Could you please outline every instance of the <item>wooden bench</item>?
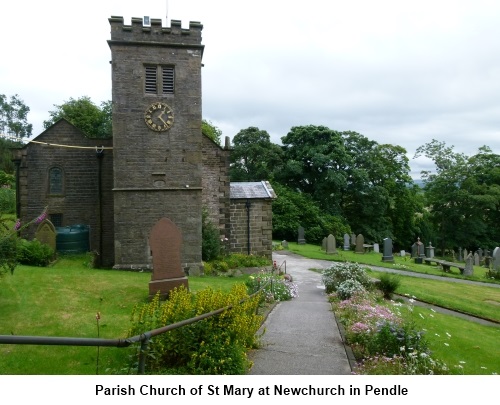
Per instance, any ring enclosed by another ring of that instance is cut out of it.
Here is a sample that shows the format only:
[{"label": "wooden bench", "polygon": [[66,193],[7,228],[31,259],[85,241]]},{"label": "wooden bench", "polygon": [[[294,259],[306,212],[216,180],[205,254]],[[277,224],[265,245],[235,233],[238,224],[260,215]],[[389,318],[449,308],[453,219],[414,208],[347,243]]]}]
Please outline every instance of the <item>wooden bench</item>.
[{"label": "wooden bench", "polygon": [[425,263],[431,265],[432,263],[436,263],[436,265],[440,265],[442,268],[444,272],[451,272],[451,267],[453,267],[458,268],[461,274],[463,274],[465,268],[465,264],[460,263],[450,262],[447,261],[434,258],[425,258],[423,259]]}]

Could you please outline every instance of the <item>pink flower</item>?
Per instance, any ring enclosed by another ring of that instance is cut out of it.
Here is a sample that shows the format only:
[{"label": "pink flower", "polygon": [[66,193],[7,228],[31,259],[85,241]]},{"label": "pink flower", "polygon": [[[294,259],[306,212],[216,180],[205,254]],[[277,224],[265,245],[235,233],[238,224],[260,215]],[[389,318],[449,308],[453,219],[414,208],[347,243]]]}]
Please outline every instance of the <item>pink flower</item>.
[{"label": "pink flower", "polygon": [[13,230],[17,231],[18,230],[21,228],[21,220],[19,219],[17,219],[15,224],[13,228]]}]

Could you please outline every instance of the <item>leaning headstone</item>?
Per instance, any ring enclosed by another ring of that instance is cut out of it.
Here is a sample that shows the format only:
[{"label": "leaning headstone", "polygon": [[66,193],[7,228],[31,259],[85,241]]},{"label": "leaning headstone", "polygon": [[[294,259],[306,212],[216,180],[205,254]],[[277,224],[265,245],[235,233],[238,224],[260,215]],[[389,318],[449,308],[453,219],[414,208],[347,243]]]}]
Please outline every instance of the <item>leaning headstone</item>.
[{"label": "leaning headstone", "polygon": [[326,252],[328,254],[337,254],[336,245],[336,241],[335,237],[331,234],[327,237]]},{"label": "leaning headstone", "polygon": [[392,239],[390,238],[385,238],[383,241],[383,254],[382,261],[385,262],[394,262],[393,251],[392,253],[393,248]]},{"label": "leaning headstone", "polygon": [[474,255],[474,264],[475,266],[479,266],[480,264],[480,257],[477,251]]},{"label": "leaning headstone", "polygon": [[496,247],[493,251],[492,256],[492,270],[496,271],[500,271],[500,247]]},{"label": "leaning headstone", "polygon": [[56,241],[57,233],[55,227],[50,220],[44,219],[38,226],[35,233],[35,237],[38,241],[51,247],[54,252],[56,251]]},{"label": "leaning headstone", "polygon": [[364,253],[364,237],[362,234],[358,234],[356,238],[356,242],[355,245],[356,245],[355,249],[355,253]]},{"label": "leaning headstone", "polygon": [[348,234],[346,234],[348,233],[344,234],[344,244],[343,248],[345,252],[346,251],[350,250],[350,238]]},{"label": "leaning headstone", "polygon": [[149,294],[150,298],[155,296],[159,291],[162,298],[167,298],[170,292],[175,288],[183,286],[188,289],[188,280],[181,267],[181,255],[182,235],[178,227],[169,218],[161,218],[153,227],[150,233],[149,240],[153,264],[153,269],[151,279],[149,283]]},{"label": "leaning headstone", "polygon": [[322,250],[326,251],[327,249],[327,239],[325,236],[322,241]]},{"label": "leaning headstone", "polygon": [[464,276],[469,276],[473,275],[474,257],[472,254],[473,253],[469,253],[466,259],[465,263],[465,267],[463,273]]},{"label": "leaning headstone", "polygon": [[375,253],[379,253],[380,252],[380,248],[378,243],[374,243],[373,246],[373,250]]},{"label": "leaning headstone", "polygon": [[305,232],[303,227],[301,225],[298,229],[298,244],[304,244],[306,243],[305,238]]}]

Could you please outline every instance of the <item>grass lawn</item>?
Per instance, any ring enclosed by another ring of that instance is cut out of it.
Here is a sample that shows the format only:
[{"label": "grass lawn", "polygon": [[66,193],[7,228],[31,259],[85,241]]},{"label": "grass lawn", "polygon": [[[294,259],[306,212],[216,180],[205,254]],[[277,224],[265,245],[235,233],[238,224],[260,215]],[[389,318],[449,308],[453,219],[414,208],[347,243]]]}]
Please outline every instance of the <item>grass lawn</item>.
[{"label": "grass lawn", "polygon": [[[7,274],[0,282],[0,335],[60,336],[65,337],[108,338],[113,339],[126,337],[133,308],[136,304],[146,302],[149,294],[148,285],[151,277],[151,273],[129,272],[91,269],[86,265],[86,256],[76,257],[63,257],[55,265],[45,268],[22,266],[17,267],[13,276]],[[97,347],[14,345],[0,345],[0,374],[12,374],[88,375],[96,374],[97,358]],[[99,375],[115,372],[125,366],[128,349],[110,348],[99,348]],[[190,290],[197,291],[206,287],[228,291],[234,283],[244,282],[248,276],[243,275],[236,277],[189,277]],[[96,315],[99,311],[101,317],[98,328]]]}]

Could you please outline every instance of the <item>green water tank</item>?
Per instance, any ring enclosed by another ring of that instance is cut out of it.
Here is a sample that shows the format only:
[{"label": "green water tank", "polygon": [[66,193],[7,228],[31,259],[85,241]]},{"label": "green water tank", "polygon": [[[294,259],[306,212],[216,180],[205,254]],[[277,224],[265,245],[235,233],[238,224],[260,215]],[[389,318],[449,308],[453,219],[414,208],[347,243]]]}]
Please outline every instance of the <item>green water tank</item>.
[{"label": "green water tank", "polygon": [[56,227],[56,248],[57,252],[70,254],[71,253],[82,253],[90,251],[90,242],[89,238],[90,234],[88,225],[83,225],[79,224],[65,227]]}]

